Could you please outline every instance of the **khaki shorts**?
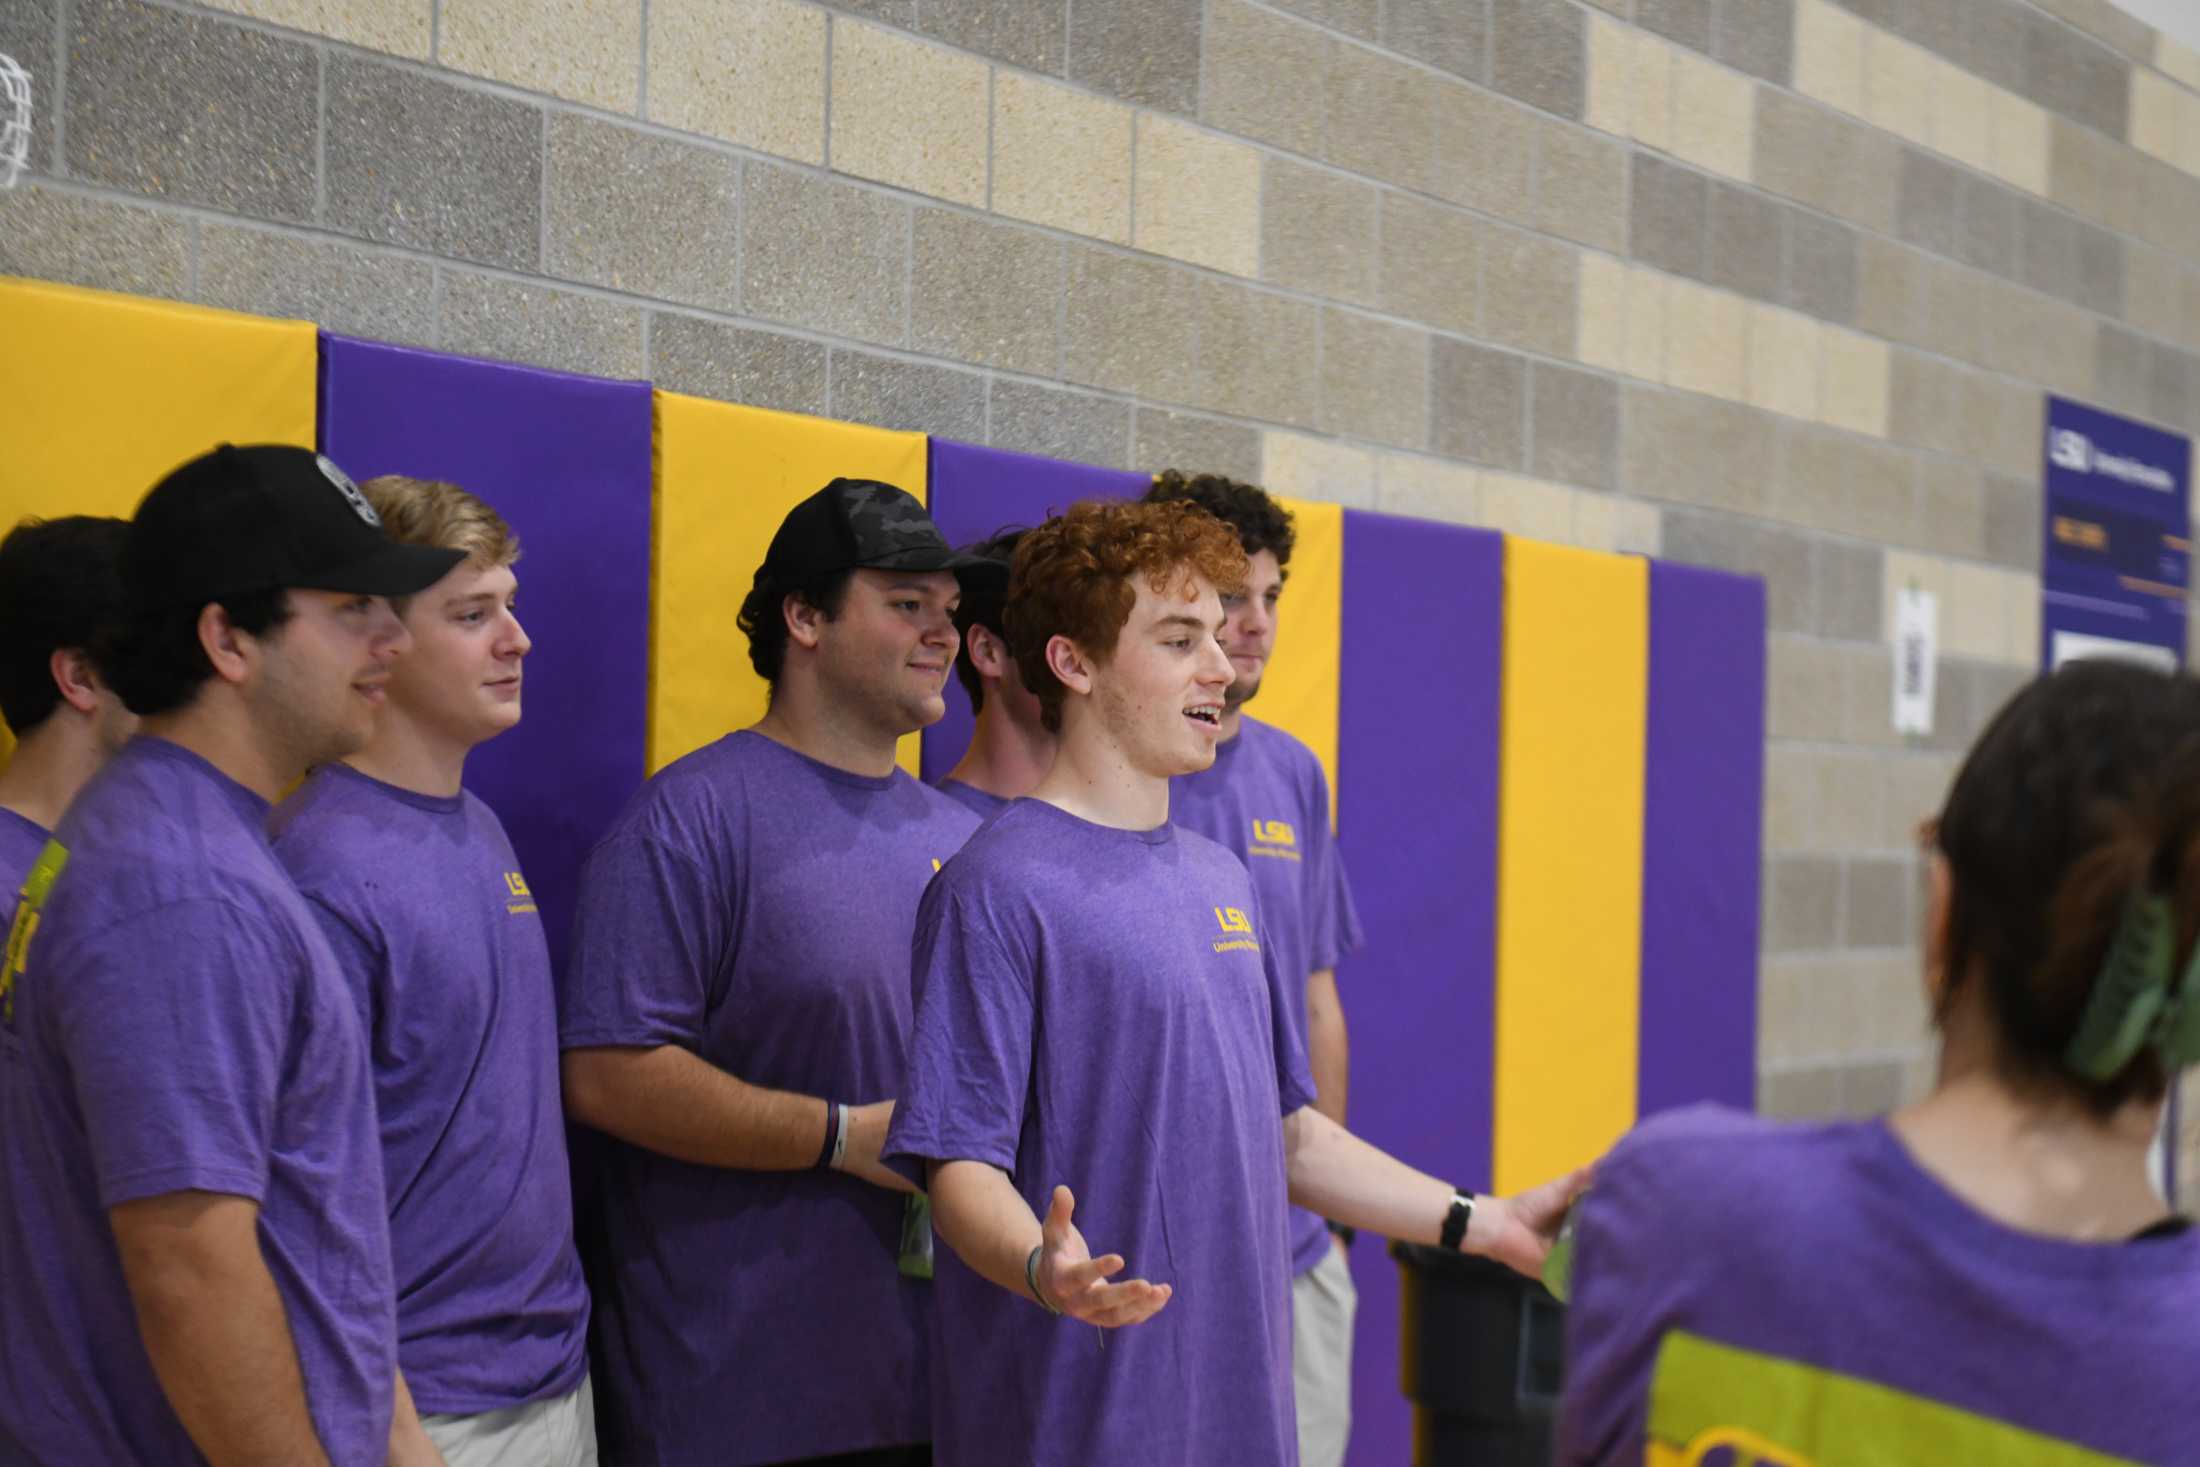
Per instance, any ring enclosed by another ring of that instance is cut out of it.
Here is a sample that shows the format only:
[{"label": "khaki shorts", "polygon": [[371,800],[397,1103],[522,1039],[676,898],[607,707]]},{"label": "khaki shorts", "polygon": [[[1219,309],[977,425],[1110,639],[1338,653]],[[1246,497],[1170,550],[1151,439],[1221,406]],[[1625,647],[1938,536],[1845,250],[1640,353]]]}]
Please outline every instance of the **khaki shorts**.
[{"label": "khaki shorts", "polygon": [[1333,1243],[1320,1262],[1294,1278],[1294,1376],[1301,1467],[1341,1467],[1350,1430],[1351,1360],[1357,1294],[1344,1250]]},{"label": "khaki shorts", "polygon": [[565,1396],[495,1411],[471,1415],[431,1415],[423,1417],[423,1427],[450,1467],[597,1467],[598,1459],[591,1385],[585,1376],[578,1388]]}]

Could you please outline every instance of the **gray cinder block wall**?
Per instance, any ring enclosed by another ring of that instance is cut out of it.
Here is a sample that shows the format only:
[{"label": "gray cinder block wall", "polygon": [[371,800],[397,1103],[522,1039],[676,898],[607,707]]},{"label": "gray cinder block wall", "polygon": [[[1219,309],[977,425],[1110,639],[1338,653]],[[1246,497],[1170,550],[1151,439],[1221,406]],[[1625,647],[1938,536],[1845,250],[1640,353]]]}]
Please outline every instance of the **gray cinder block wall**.
[{"label": "gray cinder block wall", "polygon": [[[2054,389],[2187,432],[2200,413],[2200,57],[2100,0],[562,0],[5,0],[0,43],[37,77],[33,175],[0,201],[0,271],[319,321],[334,329],[1117,465],[1214,467],[1302,495],[1764,574],[1773,617],[1760,1102],[1803,1115],[1884,1108],[1925,1081],[1913,826],[1936,805],[1960,750],[2035,660],[2042,393]],[[1944,650],[1936,734],[1920,741],[1888,731],[1887,601],[1906,583],[1940,592]]]}]

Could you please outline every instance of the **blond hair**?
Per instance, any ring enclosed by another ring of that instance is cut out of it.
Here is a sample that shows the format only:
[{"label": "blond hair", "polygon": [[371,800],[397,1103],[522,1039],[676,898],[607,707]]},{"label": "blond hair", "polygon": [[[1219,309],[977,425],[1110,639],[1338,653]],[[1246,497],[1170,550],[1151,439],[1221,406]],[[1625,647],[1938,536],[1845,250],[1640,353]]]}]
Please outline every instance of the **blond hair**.
[{"label": "blond hair", "polygon": [[451,483],[385,474],[365,481],[360,487],[381,519],[386,533],[400,543],[463,551],[483,569],[510,566],[520,557],[520,542],[505,520],[483,500]]}]

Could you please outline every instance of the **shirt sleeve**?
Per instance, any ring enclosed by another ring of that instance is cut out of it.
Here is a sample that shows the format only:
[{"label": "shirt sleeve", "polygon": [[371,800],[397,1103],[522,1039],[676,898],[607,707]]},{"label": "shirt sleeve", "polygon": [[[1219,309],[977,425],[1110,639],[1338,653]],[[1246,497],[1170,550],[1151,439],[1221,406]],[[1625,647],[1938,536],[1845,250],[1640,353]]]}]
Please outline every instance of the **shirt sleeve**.
[{"label": "shirt sleeve", "polygon": [[1309,959],[1311,971],[1334,969],[1340,959],[1364,946],[1364,935],[1336,841],[1330,827],[1328,790],[1317,762],[1312,766],[1307,841],[1308,870],[1306,879],[1309,905]]},{"label": "shirt sleeve", "polygon": [[307,958],[279,929],[214,899],[171,904],[131,918],[82,948],[53,973],[56,1036],[71,1077],[102,1207],[187,1190],[231,1194],[262,1202],[266,1194],[279,1088],[289,1065],[299,1010],[296,999]]},{"label": "shirt sleeve", "polygon": [[381,1023],[387,1004],[389,963],[386,944],[379,932],[359,925],[314,891],[302,893],[336,960],[337,967],[352,998],[373,1053],[382,1051],[383,1027]]},{"label": "shirt sleeve", "polygon": [[583,869],[570,954],[560,986],[559,1019],[560,1047],[698,1045],[704,1030],[713,978],[730,950],[733,930],[731,879],[712,876],[703,863],[649,834],[631,833],[612,836],[593,851]]},{"label": "shirt sleeve", "polygon": [[[1303,1040],[1294,1017],[1295,1010],[1284,992],[1283,979],[1276,966],[1272,945],[1263,934],[1260,956],[1265,981],[1268,987],[1271,1016],[1271,1038],[1275,1064],[1281,1113],[1287,1115],[1314,1102],[1315,1088]],[[1297,981],[1303,984],[1303,974]]]},{"label": "shirt sleeve", "polygon": [[885,1163],[921,1187],[927,1161],[977,1160],[1014,1175],[1031,1083],[1036,1009],[1028,966],[1015,960],[979,897],[946,893],[946,881],[935,879],[922,900],[912,946],[914,1017],[904,1094],[899,1098],[884,1150]]}]

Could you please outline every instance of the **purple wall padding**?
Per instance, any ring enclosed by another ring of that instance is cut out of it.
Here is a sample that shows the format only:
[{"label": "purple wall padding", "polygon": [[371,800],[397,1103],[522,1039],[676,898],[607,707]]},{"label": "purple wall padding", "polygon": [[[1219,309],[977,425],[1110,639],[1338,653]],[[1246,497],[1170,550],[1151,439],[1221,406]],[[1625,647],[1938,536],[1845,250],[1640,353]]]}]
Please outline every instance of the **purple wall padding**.
[{"label": "purple wall padding", "polygon": [[[934,438],[929,443],[928,500],[933,517],[950,543],[959,546],[992,536],[1005,528],[1033,526],[1082,499],[1128,497],[1145,491],[1150,476]],[[968,745],[973,725],[968,700],[957,678],[949,678],[946,716],[922,735],[922,778],[935,782],[953,768]]]},{"label": "purple wall padding", "polygon": [[[1490,1175],[1504,537],[1493,533],[1347,510],[1344,529],[1338,812],[1340,845],[1366,931],[1366,947],[1340,964],[1339,980],[1354,1052],[1349,1121],[1354,1132],[1416,1166],[1470,1188],[1487,1187]],[[1354,1363],[1353,1431],[1348,1460],[1357,1467],[1398,1467],[1412,1460],[1411,1408],[1400,1393],[1399,1275],[1380,1238],[1365,1237],[1351,1255],[1360,1298]]]},{"label": "purple wall padding", "polygon": [[476,750],[465,783],[494,808],[507,828],[544,918],[554,956],[563,957],[581,860],[645,774],[653,467],[651,390],[647,383],[611,382],[322,335],[320,438],[324,450],[358,480],[390,472],[446,480],[481,496],[511,523],[522,542],[520,616],[531,638],[522,725]]},{"label": "purple wall padding", "polygon": [[1638,1116],[1702,1099],[1751,1108],[1755,1091],[1756,1006],[1765,713],[1766,597],[1761,580],[1654,561],[1651,567],[1649,676],[1639,1029]]}]

